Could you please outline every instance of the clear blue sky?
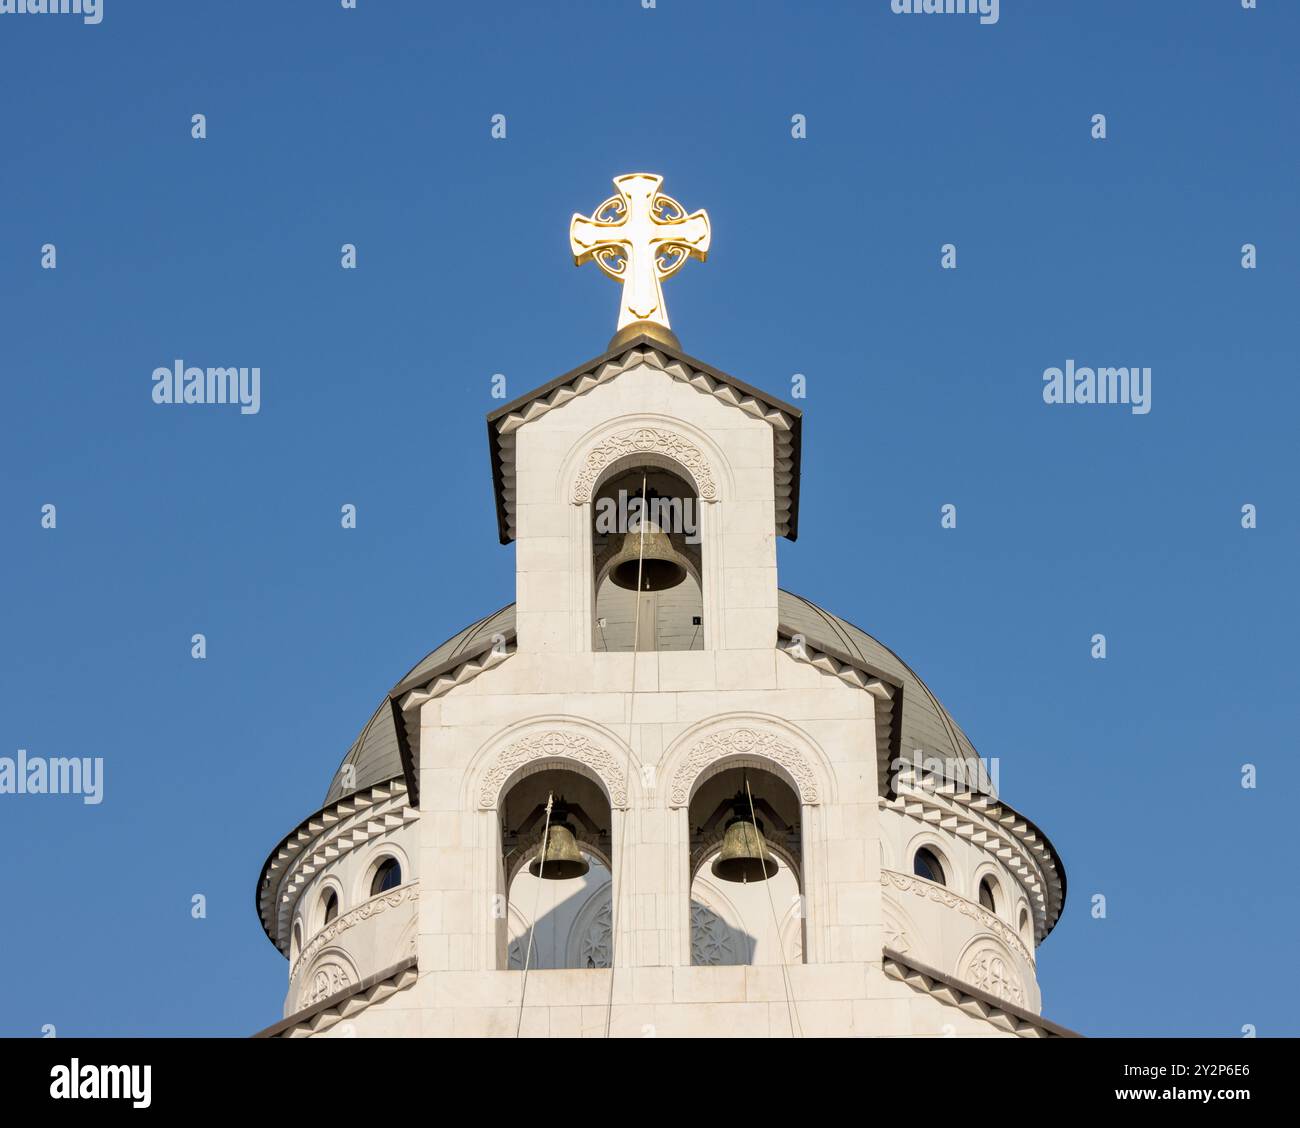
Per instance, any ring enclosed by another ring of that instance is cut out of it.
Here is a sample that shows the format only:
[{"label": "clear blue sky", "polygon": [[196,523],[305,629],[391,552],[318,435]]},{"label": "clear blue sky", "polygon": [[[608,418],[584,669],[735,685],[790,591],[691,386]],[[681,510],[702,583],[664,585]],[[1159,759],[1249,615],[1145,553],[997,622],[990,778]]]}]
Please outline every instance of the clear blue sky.
[{"label": "clear blue sky", "polygon": [[[781,582],[881,637],[925,677],[985,755],[1000,757],[1002,795],[1050,833],[1069,869],[1069,904],[1039,960],[1047,1016],[1089,1034],[1300,1034],[1291,972],[1300,922],[1291,865],[1297,772],[1297,219],[1300,4],[1227,0],[1002,0],[1000,21],[890,14],[888,0],[841,3],[445,3],[108,0],[97,28],[70,17],[0,15],[0,380],[0,557],[4,593],[0,755],[104,757],[105,800],[0,796],[0,1034],[247,1033],[279,1018],[287,967],[262,934],[253,907],[254,881],[271,846],[321,802],[335,766],[387,688],[437,642],[513,598],[513,550],[497,544],[484,424],[493,372],[517,395],[603,351],[615,324],[615,286],[567,258],[567,219],[605,198],[616,173],[657,170],[685,206],[710,210],[714,250],[667,285],[669,309],[686,351],[781,397],[806,373],[801,540],[780,546]],[[261,413],[152,404],[150,372],[174,362],[261,367]],[[1042,372],[1066,362],[1153,368],[1153,411],[1043,404]],[[359,246],[360,270],[339,269],[342,243]],[[942,243],[958,245],[958,270],[939,270]],[[1108,140],[1089,139],[1091,114],[1108,115]],[[1240,269],[1242,243],[1259,245],[1259,269]],[[343,502],[359,506],[357,531],[339,529]],[[192,633],[207,634],[208,660],[190,659]],[[942,504],[958,505],[958,529],[940,530]],[[39,269],[45,242],[57,244],[58,270]],[[507,114],[507,140],[489,138],[492,114]],[[1109,658],[1089,658],[1093,633],[1107,635]],[[39,528],[44,503],[58,505],[57,530]],[[1258,765],[1257,790],[1238,784],[1245,761]],[[190,115],[202,112],[210,137],[191,140]],[[793,113],[807,114],[808,139],[790,138]],[[1244,503],[1258,506],[1259,529],[1240,528]],[[207,896],[208,918],[191,919],[192,894]],[[1108,897],[1106,920],[1090,917],[1092,894]]]}]

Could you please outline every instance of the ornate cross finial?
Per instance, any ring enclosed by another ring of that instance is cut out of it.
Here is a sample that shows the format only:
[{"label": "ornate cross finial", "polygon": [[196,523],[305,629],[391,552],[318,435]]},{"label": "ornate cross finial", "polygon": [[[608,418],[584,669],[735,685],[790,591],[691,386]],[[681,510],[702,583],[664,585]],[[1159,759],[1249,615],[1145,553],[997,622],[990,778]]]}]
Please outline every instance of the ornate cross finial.
[{"label": "ornate cross finial", "polygon": [[680,348],[669,324],[660,282],[678,271],[691,255],[705,262],[711,239],[710,223],[706,212],[700,209],[688,216],[680,203],[659,191],[664,178],[653,174],[634,173],[614,178],[617,194],[600,205],[590,218],[575,213],[571,219],[570,240],[576,266],[591,259],[608,276],[623,285],[619,322],[611,348],[643,331]]}]

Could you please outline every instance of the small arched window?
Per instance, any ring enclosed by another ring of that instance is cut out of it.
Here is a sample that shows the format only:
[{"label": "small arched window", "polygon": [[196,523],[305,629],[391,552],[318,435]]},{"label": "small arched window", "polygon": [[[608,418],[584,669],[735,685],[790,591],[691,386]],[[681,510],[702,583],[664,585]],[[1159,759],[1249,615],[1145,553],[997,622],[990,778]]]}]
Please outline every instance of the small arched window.
[{"label": "small arched window", "polygon": [[1023,939],[1027,942],[1032,941],[1032,934],[1030,918],[1026,909],[1022,907],[1019,914],[1018,925],[1019,931]]},{"label": "small arched window", "polygon": [[295,921],[292,932],[291,953],[291,959],[296,960],[301,951],[302,943],[302,929],[300,921]]},{"label": "small arched window", "polygon": [[386,856],[377,866],[371,881],[370,894],[372,896],[388,891],[400,885],[402,880],[400,863],[394,858]]},{"label": "small arched window", "polygon": [[978,893],[979,904],[990,913],[997,913],[997,902],[996,898],[997,884],[993,878],[985,877],[980,882]]},{"label": "small arched window", "polygon": [[917,850],[914,856],[913,870],[916,875],[941,885],[946,884],[944,869],[937,855],[930,849],[923,847]]},{"label": "small arched window", "polygon": [[336,893],[331,887],[324,892],[322,899],[322,927],[329,925],[338,916],[338,898]]}]

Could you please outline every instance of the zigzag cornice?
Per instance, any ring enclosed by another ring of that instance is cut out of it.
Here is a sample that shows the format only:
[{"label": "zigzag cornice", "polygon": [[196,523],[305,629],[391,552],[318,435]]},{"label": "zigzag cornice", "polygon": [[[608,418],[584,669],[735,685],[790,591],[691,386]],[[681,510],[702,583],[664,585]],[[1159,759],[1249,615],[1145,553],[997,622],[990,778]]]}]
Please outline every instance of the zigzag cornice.
[{"label": "zigzag cornice", "polygon": [[[892,801],[882,796],[878,800],[880,807],[896,810],[931,825],[959,819],[958,826],[945,827],[966,838],[1015,872],[1031,895],[1036,941],[1041,943],[1060,915],[1062,886],[1050,848],[1020,814],[986,794],[958,790],[950,783],[935,785],[917,783],[912,769],[903,767],[898,776],[899,793]],[[895,688],[851,665],[806,645],[792,642],[777,647],[794,661],[806,663],[852,686],[866,690],[883,703],[893,700]],[[891,718],[888,709],[876,709],[877,747],[885,750],[881,771],[887,771]],[[1002,845],[1002,852],[985,844],[991,839]],[[944,796],[952,803],[946,807],[937,797]]]},{"label": "zigzag cornice", "polygon": [[[282,953],[289,955],[289,922],[297,896],[324,863],[335,861],[372,838],[399,826],[393,822],[376,831],[368,826],[375,819],[386,820],[399,810],[404,824],[418,819],[418,812],[409,807],[403,776],[344,797],[312,815],[280,845],[263,870],[272,877],[271,886],[261,885],[259,909],[265,931]],[[499,651],[495,646],[430,679],[424,686],[408,691],[399,703],[405,720],[407,712],[462,685],[516,653],[513,631]],[[414,724],[411,744],[418,758],[419,724]]]},{"label": "zigzag cornice", "polygon": [[451,690],[476,678],[479,674],[500,664],[517,652],[513,631],[510,635],[503,632],[501,648],[491,647],[451,670],[443,672],[423,686],[412,689],[403,695],[398,705],[404,714],[418,708],[428,701],[443,696]]},{"label": "zigzag cornice", "polygon": [[324,1032],[343,1020],[351,1017],[397,992],[410,988],[417,981],[418,972],[414,959],[407,959],[388,976],[359,991],[354,990],[332,1003],[326,999],[326,1005],[299,1020],[286,1022],[272,1037],[296,1038],[307,1037]]},{"label": "zigzag cornice", "polygon": [[418,716],[418,709],[428,701],[442,697],[454,689],[471,681],[482,673],[499,665],[518,651],[514,631],[508,633],[502,632],[502,642],[499,648],[494,645],[455,667],[436,676],[423,686],[412,689],[403,695],[398,704],[410,749],[413,766],[419,764],[421,727]]},{"label": "zigzag cornice", "polygon": [[579,372],[565,384],[533,399],[496,422],[506,524],[513,539],[515,525],[515,432],[525,424],[643,363],[659,369],[673,378],[771,425],[773,429],[776,531],[778,535],[787,535],[793,499],[791,493],[794,463],[793,440],[793,420],[784,411],[765,405],[723,381],[645,345],[638,345],[618,357]]},{"label": "zigzag cornice", "polygon": [[278,848],[264,867],[264,877],[270,877],[260,886],[259,911],[264,929],[283,954],[289,954],[289,923],[298,894],[325,864],[334,862],[373,839],[417,820],[419,813],[409,807],[404,778],[395,778],[344,797],[308,818]]},{"label": "zigzag cornice", "polygon": [[870,674],[808,645],[806,641],[796,642],[792,639],[785,645],[779,638],[777,649],[794,661],[813,666],[825,675],[834,677],[850,686],[870,693],[881,705],[875,709],[875,724],[878,770],[882,772],[888,769],[894,724],[893,708],[884,707],[890,705],[898,692],[897,688]]},{"label": "zigzag cornice", "polygon": [[935,825],[968,840],[1015,873],[1030,894],[1036,941],[1040,944],[1055,923],[1060,911],[1062,887],[1054,860],[1044,841],[1034,833],[1022,816],[990,796],[958,789],[951,783],[918,783],[910,769],[904,769],[898,774],[895,799],[879,798],[879,805],[930,826]]},{"label": "zigzag cornice", "polygon": [[916,964],[902,955],[887,948],[883,952],[882,970],[886,976],[904,983],[913,989],[1010,1033],[1026,1038],[1074,1037],[1078,1035],[1012,1004],[1002,1002],[971,986]]}]

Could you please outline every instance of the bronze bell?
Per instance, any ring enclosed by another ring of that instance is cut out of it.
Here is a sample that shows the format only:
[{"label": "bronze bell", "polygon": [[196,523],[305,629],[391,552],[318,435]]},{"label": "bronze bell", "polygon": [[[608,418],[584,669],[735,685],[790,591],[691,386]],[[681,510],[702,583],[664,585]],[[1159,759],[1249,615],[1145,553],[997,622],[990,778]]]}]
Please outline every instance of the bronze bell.
[{"label": "bronze bell", "polygon": [[770,853],[763,835],[762,821],[752,822],[748,812],[741,814],[739,808],[726,827],[721,852],[710,867],[713,875],[721,880],[739,883],[767,880],[778,872],[778,862]]},{"label": "bronze bell", "polygon": [[640,590],[644,592],[657,592],[674,588],[686,578],[688,558],[674,542],[672,537],[648,518],[643,518],[644,530],[644,545],[640,525],[633,531],[626,532],[609,568],[608,576],[615,585],[626,590],[636,591],[638,587],[638,570],[640,574]]},{"label": "bronze bell", "polygon": [[579,849],[572,829],[564,820],[564,815],[557,811],[558,820],[551,823],[546,839],[544,857],[541,851],[529,863],[529,872],[535,877],[540,877],[545,880],[563,880],[584,876],[589,870],[589,863]]}]

